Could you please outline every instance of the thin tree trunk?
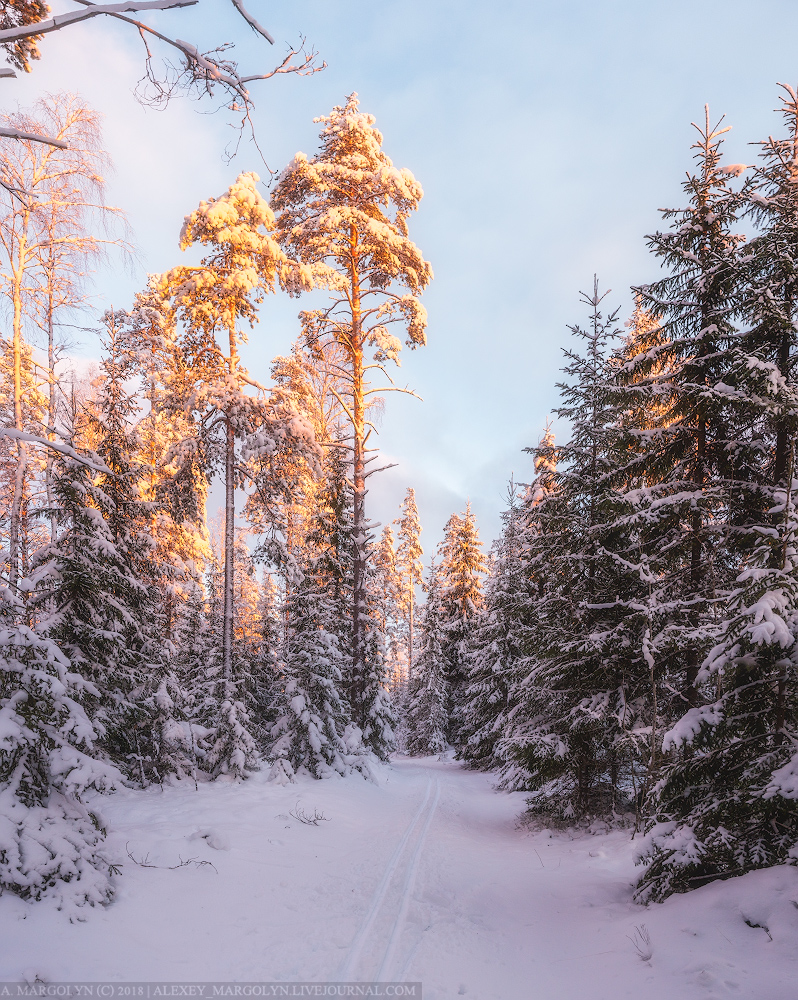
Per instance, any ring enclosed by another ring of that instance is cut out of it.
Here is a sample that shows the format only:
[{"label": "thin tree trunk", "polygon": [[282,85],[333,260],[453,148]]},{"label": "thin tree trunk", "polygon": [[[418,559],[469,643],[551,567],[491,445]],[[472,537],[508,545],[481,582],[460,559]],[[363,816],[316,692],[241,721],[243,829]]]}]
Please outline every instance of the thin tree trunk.
[{"label": "thin tree trunk", "polygon": [[351,335],[349,349],[352,366],[353,469],[353,531],[354,543],[353,566],[352,651],[352,672],[353,700],[358,715],[357,722],[361,726],[366,722],[361,713],[362,703],[365,691],[365,650],[366,568],[365,525],[365,419],[364,368],[360,290],[356,266],[356,250],[359,236],[356,227],[352,227],[350,234],[351,257],[350,278],[352,318]]},{"label": "thin tree trunk", "polygon": [[[235,540],[235,432],[231,416],[228,412],[225,420],[226,432],[225,471],[225,520],[224,543],[223,623],[222,649],[223,653],[223,668],[225,687],[225,698],[231,701],[233,694],[233,671],[232,667],[233,653],[234,554]],[[237,357],[235,332],[232,326],[229,333],[230,356],[229,365],[231,381],[235,380]]]},{"label": "thin tree trunk", "polygon": [[234,496],[234,430],[229,416],[226,421],[225,490],[224,570],[223,597],[223,634],[222,638],[223,656],[223,669],[225,685],[225,698],[230,699],[232,691],[233,602],[234,574],[234,537],[235,519]]},{"label": "thin tree trunk", "polygon": [[[52,259],[47,269],[48,292],[47,315],[48,345],[48,390],[49,388],[47,438],[51,441],[55,440],[56,402],[56,382],[54,369],[55,363],[54,323],[53,284],[54,277]],[[52,451],[48,447],[46,458],[46,489],[47,503],[50,514],[50,541],[55,542],[57,532],[53,498],[53,458]]]},{"label": "thin tree trunk", "polygon": [[[786,741],[787,735],[783,732],[786,720],[786,704],[787,668],[789,661],[782,656],[779,671],[777,684],[774,728],[776,739],[780,743]],[[785,505],[784,524],[784,536],[781,557],[781,569],[784,570],[786,566],[788,550],[791,539],[792,501],[792,484],[794,476],[795,446],[794,440],[790,440],[787,476],[787,496]]]},{"label": "thin tree trunk", "polygon": [[353,681],[358,705],[364,693],[364,681],[365,657],[364,648],[365,638],[364,619],[366,600],[365,583],[366,579],[365,524],[365,475],[364,450],[365,424],[363,386],[363,354],[362,347],[358,342],[352,354],[354,384],[353,389],[354,444],[353,467],[354,496],[353,501],[353,534],[354,540],[352,629]]},{"label": "thin tree trunk", "polygon": [[410,599],[409,622],[408,668],[407,675],[408,683],[412,675],[413,649],[414,637],[414,587],[411,569],[410,586]]},{"label": "thin tree trunk", "polygon": [[[12,272],[14,398],[14,410],[15,430],[24,431],[22,405],[22,380],[21,376],[23,343],[22,338],[22,282],[24,271],[26,240],[24,236],[20,239],[18,266]],[[27,458],[27,451],[24,441],[17,439],[17,459],[14,490],[10,515],[9,548],[10,561],[9,574],[9,582],[12,593],[16,591],[19,580],[21,539],[21,516]]]}]

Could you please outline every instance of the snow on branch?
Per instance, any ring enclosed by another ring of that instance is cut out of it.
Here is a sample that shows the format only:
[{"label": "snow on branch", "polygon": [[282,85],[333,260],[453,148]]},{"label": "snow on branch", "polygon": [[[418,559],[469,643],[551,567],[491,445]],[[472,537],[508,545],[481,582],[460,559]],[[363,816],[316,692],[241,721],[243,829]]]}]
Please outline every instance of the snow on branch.
[{"label": "snow on branch", "polygon": [[0,428],[0,437],[6,437],[30,443],[39,444],[66,456],[96,472],[105,474],[113,475],[113,471],[103,464],[93,462],[84,456],[75,451],[71,446],[46,439],[30,433],[11,428]]},{"label": "snow on branch", "polygon": [[62,140],[51,137],[43,134],[26,132],[18,129],[0,126],[0,137],[15,139],[23,141],[29,141],[38,142],[62,149],[68,149],[68,144]]},{"label": "snow on branch", "polygon": [[265,38],[270,44],[274,44],[274,39],[267,30],[262,27],[253,16],[249,13],[240,0],[231,0],[235,8],[255,32]]},{"label": "snow on branch", "polygon": [[128,3],[106,4],[87,4],[80,9],[57,15],[48,20],[0,30],[0,44],[7,44],[59,30],[72,24],[103,14],[113,15],[153,10],[162,10],[195,5],[199,0],[128,0]]}]

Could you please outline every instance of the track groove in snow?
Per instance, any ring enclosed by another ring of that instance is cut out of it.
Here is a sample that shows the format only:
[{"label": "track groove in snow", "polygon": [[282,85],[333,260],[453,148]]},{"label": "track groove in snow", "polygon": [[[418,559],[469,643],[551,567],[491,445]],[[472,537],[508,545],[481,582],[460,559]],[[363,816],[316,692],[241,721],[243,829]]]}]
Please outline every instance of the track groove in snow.
[{"label": "track groove in snow", "polygon": [[440,798],[440,779],[436,778],[436,789],[434,798],[408,864],[405,881],[403,886],[399,913],[393,925],[392,931],[384,957],[376,977],[377,981],[392,981],[394,977],[395,956],[405,924],[426,837]]},{"label": "track groove in snow", "polygon": [[[433,782],[428,775],[425,793],[422,803],[408,825],[387,865],[372,898],[371,904],[353,940],[348,953],[338,972],[339,981],[350,981],[358,970],[362,953],[370,936],[375,937],[380,932],[374,932],[375,925],[382,910],[391,884],[401,865],[405,850],[428,805]],[[399,904],[399,910],[391,925],[390,936],[376,980],[390,980],[387,971],[392,963],[394,954],[403,928],[426,836],[440,797],[440,778],[435,778],[435,794],[421,831],[412,848],[406,864],[406,872]]]}]

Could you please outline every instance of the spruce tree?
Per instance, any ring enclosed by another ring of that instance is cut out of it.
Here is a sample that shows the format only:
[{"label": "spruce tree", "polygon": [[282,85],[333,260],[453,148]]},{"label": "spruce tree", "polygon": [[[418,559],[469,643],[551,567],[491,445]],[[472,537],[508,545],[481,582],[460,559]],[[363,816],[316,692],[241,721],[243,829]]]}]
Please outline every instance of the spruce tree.
[{"label": "spruce tree", "polygon": [[488,566],[481,550],[476,522],[469,501],[465,513],[452,514],[445,528],[444,537],[439,547],[441,596],[444,622],[443,652],[446,662],[446,676],[451,704],[451,715],[447,732],[448,741],[454,744],[460,743],[461,713],[464,707],[468,670],[468,653],[477,616],[482,604],[482,575]]},{"label": "spruce tree", "polygon": [[574,338],[585,349],[566,348],[565,382],[559,384],[563,403],[555,412],[570,423],[570,439],[554,450],[554,462],[539,454],[540,481],[531,492],[525,559],[533,590],[522,613],[529,626],[525,644],[529,664],[514,694],[513,728],[501,749],[514,766],[513,779],[531,789],[530,809],[565,822],[609,814],[635,802],[638,777],[651,753],[642,734],[651,686],[650,668],[646,655],[650,626],[647,604],[648,571],[637,534],[627,528],[633,510],[624,495],[628,484],[619,471],[618,439],[621,414],[616,402],[615,377],[618,363],[609,351],[618,334],[616,312],[604,317],[601,308],[603,298],[594,279],[593,293],[581,298],[590,311],[588,327],[570,326]]},{"label": "spruce tree", "polygon": [[271,574],[267,574],[259,587],[256,628],[257,632],[253,652],[253,661],[251,666],[252,688],[251,692],[253,729],[262,750],[267,751],[271,742],[267,734],[277,717],[281,687],[284,683],[282,672],[281,654],[282,650],[280,612],[277,589]]},{"label": "spruce tree", "polygon": [[794,378],[795,363],[796,213],[798,202],[795,155],[798,150],[798,100],[789,87],[782,106],[789,134],[760,144],[760,165],[742,193],[761,228],[738,261],[738,285],[728,297],[745,326],[735,337],[724,388],[736,431],[736,481],[729,483],[728,548],[736,578],[731,584],[715,647],[708,651],[696,679],[704,697],[675,722],[664,740],[668,754],[657,789],[656,814],[650,827],[645,858],[647,868],[638,885],[638,899],[660,899],[716,878],[793,860],[798,824],[794,807],[796,762],[794,751],[798,705],[794,650],[798,618],[795,567],[795,443],[798,415]]},{"label": "spruce tree", "polygon": [[447,635],[445,610],[440,572],[433,560],[427,579],[427,599],[423,610],[420,629],[419,650],[412,675],[409,680],[404,720],[404,740],[406,752],[412,755],[440,754],[448,748],[447,736],[450,702],[447,674],[448,663],[444,650]]},{"label": "spruce tree", "polygon": [[271,730],[273,741],[269,756],[275,761],[272,774],[282,779],[302,770],[317,778],[346,775],[356,768],[368,774],[368,765],[364,756],[360,729],[352,723],[347,700],[341,695],[342,670],[345,660],[336,635],[329,627],[334,610],[328,597],[310,572],[292,594],[288,602],[289,631],[285,662],[285,703],[283,711]]},{"label": "spruce tree", "polygon": [[131,778],[143,784],[162,780],[169,773],[183,774],[190,765],[179,739],[179,727],[175,723],[175,698],[181,699],[169,662],[173,647],[163,640],[165,621],[158,599],[156,567],[152,558],[155,545],[150,529],[154,507],[141,499],[142,464],[138,457],[139,441],[133,425],[136,403],[124,386],[132,371],[115,314],[105,316],[107,339],[97,396],[85,427],[95,449],[87,459],[64,457],[56,467],[52,488],[59,531],[56,539],[37,553],[37,565],[54,567],[50,586],[36,596],[37,605],[49,611],[48,631],[78,670],[94,684],[100,696],[92,717],[100,731],[99,745]]},{"label": "spruce tree", "polygon": [[11,623],[7,608],[0,623],[0,846],[0,892],[7,890],[28,899],[55,898],[60,908],[108,902],[112,898],[111,864],[102,847],[105,833],[101,819],[83,801],[89,790],[109,791],[122,784],[122,775],[112,766],[97,759],[98,730],[87,715],[86,704],[96,700],[99,691],[76,670],[60,648],[38,628]]},{"label": "spruce tree", "polygon": [[489,769],[501,766],[503,759],[496,753],[497,743],[503,734],[511,704],[510,693],[526,663],[529,625],[526,616],[530,600],[530,584],[525,565],[522,513],[517,486],[511,481],[508,493],[508,507],[502,514],[503,536],[494,543],[482,607],[477,618],[468,658],[468,679],[464,697],[462,743],[459,754],[471,767]]},{"label": "spruce tree", "polygon": [[375,553],[371,569],[371,578],[369,588],[375,607],[378,623],[384,639],[391,688],[396,689],[400,681],[401,673],[399,627],[399,607],[401,584],[394,545],[394,536],[390,525],[385,525],[375,548]]},{"label": "spruce tree", "polygon": [[[224,569],[226,539],[223,544],[217,545],[207,578],[210,599],[208,613],[209,648],[205,670],[204,711],[199,720],[207,730],[204,740],[203,767],[214,778],[225,775],[235,780],[242,780],[258,767],[257,725],[251,714],[255,709],[249,655],[253,652],[242,633],[235,590],[233,594],[233,644],[227,659],[225,652],[225,581],[231,579]],[[233,552],[233,579],[239,583],[251,568],[249,554],[239,538]]]},{"label": "spruce tree", "polygon": [[403,621],[406,658],[405,679],[409,678],[412,671],[414,644],[415,588],[422,583],[422,563],[421,558],[423,551],[420,541],[420,535],[422,530],[415,497],[415,491],[409,487],[402,503],[400,517],[393,522],[398,527],[397,536],[398,543],[396,555],[396,565],[399,576],[399,611]]},{"label": "spruce tree", "polygon": [[647,238],[650,249],[668,271],[662,279],[638,289],[640,307],[656,321],[656,333],[645,332],[646,346],[629,341],[619,370],[623,407],[631,414],[647,416],[647,423],[632,421],[626,441],[626,479],[638,482],[637,518],[653,572],[657,577],[654,602],[667,610],[667,627],[656,634],[657,657],[669,676],[674,692],[667,710],[675,716],[699,703],[701,696],[696,681],[700,665],[718,637],[717,602],[731,591],[729,544],[729,502],[748,481],[751,456],[729,381],[738,338],[734,320],[739,307],[740,276],[739,247],[743,237],[733,231],[742,201],[730,185],[738,167],[725,168],[721,162],[722,136],[729,128],[710,127],[709,110],[694,145],[697,170],[682,184],[689,201],[685,208],[662,211],[672,227]]}]

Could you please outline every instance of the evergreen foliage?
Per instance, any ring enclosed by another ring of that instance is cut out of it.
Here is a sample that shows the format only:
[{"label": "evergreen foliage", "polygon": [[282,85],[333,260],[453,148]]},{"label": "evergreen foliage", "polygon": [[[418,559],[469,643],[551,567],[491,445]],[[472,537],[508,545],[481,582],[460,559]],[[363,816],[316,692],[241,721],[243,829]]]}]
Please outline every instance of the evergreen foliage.
[{"label": "evergreen foliage", "polygon": [[108,902],[113,894],[110,863],[103,850],[104,829],[101,819],[82,802],[88,790],[111,791],[123,781],[117,769],[97,759],[97,730],[86,713],[84,702],[97,696],[96,688],[78,673],[53,641],[27,625],[0,626],[0,890],[8,890],[28,899],[55,898],[60,908]]},{"label": "evergreen foliage", "polygon": [[419,651],[409,683],[404,722],[406,752],[412,755],[440,754],[446,750],[450,708],[447,675],[447,661],[444,651],[446,635],[446,621],[440,572],[433,561],[427,579],[427,599],[421,620]]},{"label": "evergreen foliage", "polygon": [[285,663],[285,710],[272,729],[274,740],[270,755],[277,760],[272,772],[278,776],[291,776],[301,769],[317,778],[344,775],[356,768],[367,770],[359,728],[351,722],[348,704],[341,694],[343,656],[336,635],[326,627],[333,613],[329,599],[309,575],[288,600],[288,611],[291,624]]},{"label": "evergreen foliage", "polygon": [[481,550],[475,518],[469,502],[464,513],[451,515],[444,531],[444,537],[439,547],[441,596],[444,627],[442,645],[446,666],[446,677],[453,714],[446,732],[449,740],[452,744],[460,743],[461,714],[463,710],[468,672],[468,655],[477,616],[482,606],[482,575],[488,566]]},{"label": "evergreen foliage", "polygon": [[522,512],[516,485],[511,482],[508,493],[508,506],[502,516],[504,526],[502,537],[494,543],[482,607],[476,621],[468,661],[468,679],[464,698],[462,742],[459,754],[473,768],[492,769],[502,766],[504,760],[497,752],[497,743],[504,733],[511,704],[510,693],[512,685],[519,680],[527,659],[528,631],[527,613],[531,597],[529,579],[526,571]]}]

